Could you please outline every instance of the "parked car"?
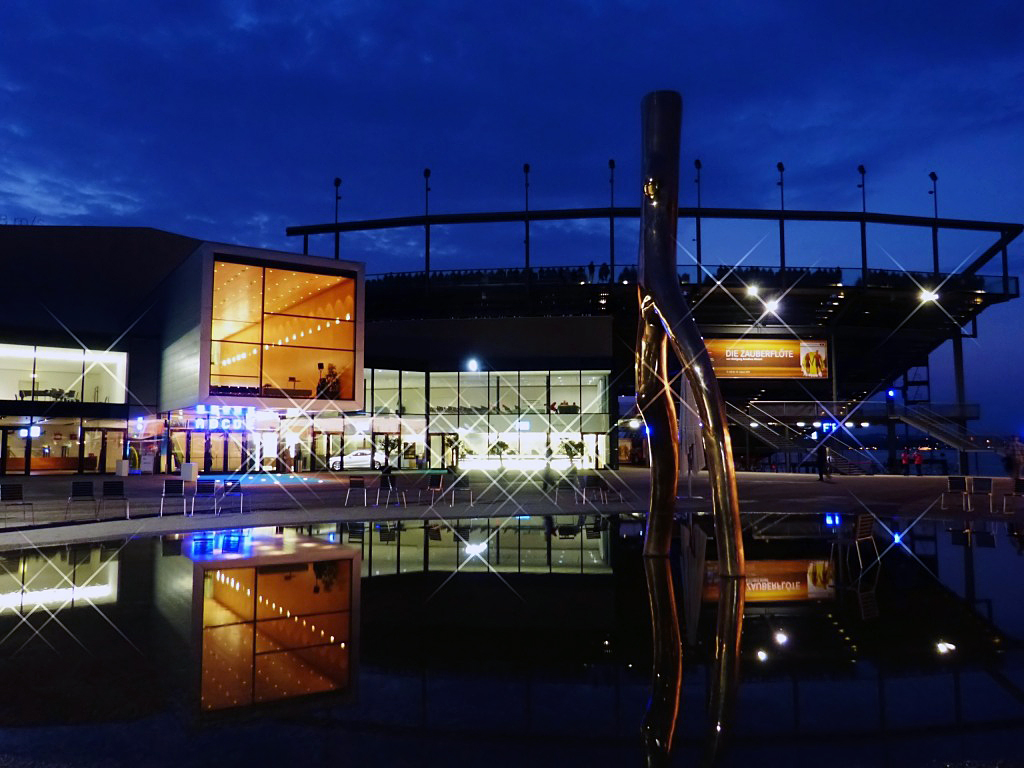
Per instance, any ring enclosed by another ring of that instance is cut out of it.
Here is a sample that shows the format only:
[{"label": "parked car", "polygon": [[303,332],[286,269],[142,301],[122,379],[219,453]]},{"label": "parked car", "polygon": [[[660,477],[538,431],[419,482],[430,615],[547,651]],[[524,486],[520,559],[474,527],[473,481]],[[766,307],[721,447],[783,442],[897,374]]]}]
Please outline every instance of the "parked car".
[{"label": "parked car", "polygon": [[[345,469],[357,469],[378,468],[383,466],[385,462],[385,454],[379,450],[370,451],[369,447],[352,451],[344,456],[344,465]],[[329,459],[329,466],[331,470],[340,470],[342,467],[342,457],[334,456]]]}]

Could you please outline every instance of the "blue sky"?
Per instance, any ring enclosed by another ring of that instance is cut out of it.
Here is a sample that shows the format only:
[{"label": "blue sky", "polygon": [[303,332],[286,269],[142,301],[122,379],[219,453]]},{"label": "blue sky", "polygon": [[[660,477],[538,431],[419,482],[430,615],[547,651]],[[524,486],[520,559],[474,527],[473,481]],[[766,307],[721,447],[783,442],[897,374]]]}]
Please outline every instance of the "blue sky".
[{"label": "blue sky", "polygon": [[[422,213],[424,166],[431,167],[431,211],[515,210],[523,205],[522,164],[529,161],[531,208],[606,205],[609,197],[607,159],[616,159],[616,203],[637,204],[639,100],[649,89],[670,88],[684,95],[683,158],[703,160],[702,196],[705,206],[777,207],[776,162],[786,163],[786,208],[856,210],[861,206],[856,165],[868,168],[868,208],[877,212],[930,215],[929,170],[938,173],[940,215],[1024,222],[1024,6],[1014,2],[669,2],[211,2],[83,3],[14,0],[0,9],[0,221],[49,224],[146,225],[207,239],[295,250],[302,244],[283,235],[286,226],[332,220],[335,176],[342,177],[341,218],[359,219]],[[460,266],[515,259],[522,233],[514,228],[482,241],[437,232],[435,265]],[[968,376],[968,397],[992,404],[993,430],[1008,422],[1024,430],[1016,382],[1024,379],[1024,364],[1003,353],[1007,376]],[[367,260],[370,273],[420,266],[421,232],[345,240],[346,255]],[[1001,353],[993,348],[1022,317],[1019,300],[981,317],[982,343],[967,342],[968,367],[985,367]],[[538,231],[538,261],[574,262],[573,244],[601,239],[602,224]],[[1013,272],[1024,272],[1024,243],[1010,250]],[[681,203],[693,204],[693,186],[684,169]],[[951,242],[949,258],[957,263],[971,247]],[[636,253],[628,226],[619,253]],[[327,239],[313,247],[326,254],[332,249]]]}]

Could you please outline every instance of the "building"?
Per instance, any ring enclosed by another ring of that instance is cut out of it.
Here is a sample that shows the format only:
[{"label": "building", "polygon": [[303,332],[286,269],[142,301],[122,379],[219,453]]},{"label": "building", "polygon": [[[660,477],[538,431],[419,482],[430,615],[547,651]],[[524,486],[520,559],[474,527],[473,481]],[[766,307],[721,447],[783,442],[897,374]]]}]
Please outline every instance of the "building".
[{"label": "building", "polygon": [[[401,468],[606,467],[643,459],[643,432],[632,411],[636,317],[635,266],[614,265],[596,274],[592,264],[603,257],[582,247],[572,260],[591,266],[502,268],[365,276],[363,264],[309,255],[309,236],[383,228],[510,221],[636,218],[637,208],[427,217],[290,228],[304,239],[304,255],[212,243],[145,228],[12,226],[0,228],[0,252],[12,290],[0,336],[0,474],[115,472],[118,460],[141,472],[177,472],[187,463],[204,473],[328,471],[389,465]],[[893,456],[897,424],[909,425],[961,451],[972,449],[966,423],[979,411],[963,397],[946,406],[930,402],[928,354],[952,338],[959,393],[963,393],[962,338],[984,308],[1019,296],[1017,280],[1008,274],[1006,250],[1021,225],[867,214],[681,209],[679,215],[699,221],[695,263],[678,272],[714,360],[729,407],[735,455],[742,466],[799,461],[807,442],[831,431],[835,452],[858,443],[857,429],[882,425]],[[988,239],[973,262],[942,272],[935,233],[922,268],[882,269],[868,261],[867,225],[915,232],[969,232]],[[779,264],[713,263],[716,222],[764,222],[779,222]],[[849,251],[849,224],[860,223],[860,264],[808,261],[786,239],[801,223],[842,227],[832,248]],[[699,445],[698,424],[681,408],[685,446]],[[985,276],[978,271],[1001,255],[1001,275]],[[886,404],[882,394],[891,388],[899,395]]]}]

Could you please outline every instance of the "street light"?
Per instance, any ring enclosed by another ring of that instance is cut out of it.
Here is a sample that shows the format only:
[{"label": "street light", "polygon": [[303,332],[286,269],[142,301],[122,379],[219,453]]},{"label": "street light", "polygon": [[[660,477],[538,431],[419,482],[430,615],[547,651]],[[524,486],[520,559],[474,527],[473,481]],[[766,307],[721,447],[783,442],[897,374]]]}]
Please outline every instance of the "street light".
[{"label": "street light", "polygon": [[866,212],[866,188],[865,179],[866,171],[865,166],[862,164],[857,166],[858,173],[860,174],[861,180],[857,186],[862,192],[862,212]]},{"label": "street light", "polygon": [[529,163],[523,163],[524,183],[524,198],[525,246],[525,267],[527,274],[527,279],[529,282],[530,268],[530,242],[529,238],[530,234],[529,221],[529,179],[530,167]]},{"label": "street light", "polygon": [[[937,222],[932,229],[933,263],[933,272],[937,275],[939,271],[938,231]],[[938,219],[937,188],[937,175],[933,170],[929,174],[929,178],[932,182],[932,188],[928,193],[933,196],[934,214],[934,218]]]},{"label": "street light", "polygon": [[[784,217],[780,213],[779,224],[780,269],[784,270],[786,266],[785,261]],[[777,183],[780,189],[780,212],[784,210],[784,175],[785,168],[781,161],[777,163],[777,169],[779,173],[779,180]]]},{"label": "street light", "polygon": [[698,281],[700,278],[700,272],[702,261],[701,217],[700,213],[701,203],[701,174],[702,164],[699,158],[694,159],[694,166],[696,173],[695,179],[697,198],[697,213],[695,217],[696,262],[697,263]]},{"label": "street light", "polygon": [[934,210],[934,217],[938,219],[937,196],[937,174],[933,171],[929,173],[929,177],[932,182],[932,190],[930,190],[928,194],[933,196]]},{"label": "street light", "polygon": [[425,207],[424,211],[425,223],[425,276],[429,282],[430,266],[430,237],[429,210],[429,197],[430,189],[429,180],[432,173],[429,167],[423,170],[425,197]]},{"label": "street light", "polygon": [[782,162],[777,162],[777,169],[779,173],[779,180],[777,184],[780,188],[780,210],[784,210],[784,173],[785,169]]},{"label": "street light", "polygon": [[341,198],[340,193],[340,186],[342,182],[341,178],[336,177],[333,182],[335,190],[334,222],[335,226],[334,256],[335,260],[339,259],[339,240],[340,234],[337,227],[338,223],[338,212],[339,202]]},{"label": "street light", "polygon": [[614,282],[615,276],[615,244],[614,221],[614,179],[615,163],[614,159],[608,159],[608,165],[610,176],[610,203],[609,216],[610,238],[610,265],[609,281]]}]

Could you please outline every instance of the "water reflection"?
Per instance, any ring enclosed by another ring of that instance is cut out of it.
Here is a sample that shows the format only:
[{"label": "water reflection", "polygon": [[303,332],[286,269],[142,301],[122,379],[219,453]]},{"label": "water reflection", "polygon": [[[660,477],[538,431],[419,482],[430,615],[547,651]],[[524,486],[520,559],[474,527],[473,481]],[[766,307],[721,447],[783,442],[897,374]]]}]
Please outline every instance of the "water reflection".
[{"label": "water reflection", "polygon": [[[614,566],[594,573],[405,571],[360,580],[358,665],[350,655],[347,696],[336,693],[274,702],[256,682],[247,689],[259,704],[240,731],[237,708],[207,710],[216,719],[200,728],[191,724],[202,684],[198,655],[204,629],[245,628],[244,667],[252,679],[258,659],[285,659],[284,646],[316,647],[311,631],[296,640],[272,634],[308,611],[271,588],[268,612],[238,610],[231,601],[262,579],[301,586],[302,600],[326,597],[323,572],[242,573],[258,539],[223,563],[208,563],[195,604],[194,550],[187,541],[135,541],[4,554],[5,593],[111,584],[111,597],[35,606],[26,598],[0,609],[0,744],[44,764],[129,764],[132,744],[146,745],[145,765],[205,765],[228,746],[252,766],[291,759],[283,743],[314,749],[316,762],[340,762],[359,754],[379,765],[409,764],[488,765],[636,765],[646,759],[637,734],[649,700],[653,647],[639,539],[609,535]],[[810,763],[825,759],[833,766],[879,764],[920,765],[942,759],[1013,757],[1024,732],[1024,663],[1017,643],[986,620],[989,604],[994,617],[1020,626],[1018,557],[1000,528],[995,549],[979,548],[972,552],[976,611],[935,579],[934,571],[960,591],[966,582],[964,552],[939,522],[927,556],[922,539],[912,545],[931,572],[899,548],[885,554],[875,619],[862,618],[852,590],[803,601],[745,601],[724,581],[715,602],[692,601],[662,566],[657,570],[659,605],[686,613],[687,642],[678,697],[667,700],[678,708],[672,765],[694,765],[717,754],[722,765]],[[828,553],[828,540],[770,544],[778,559],[815,559]],[[203,548],[237,548],[228,535]],[[751,563],[764,558],[766,543],[754,543]],[[220,619],[213,605],[230,609],[231,622]],[[664,678],[670,691],[675,679],[669,664]],[[290,529],[281,539],[308,540]],[[269,625],[261,641],[256,624]]]}]

